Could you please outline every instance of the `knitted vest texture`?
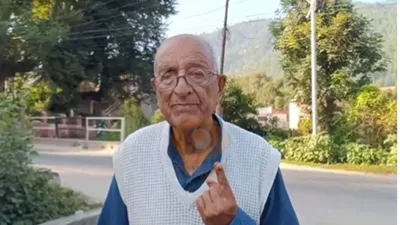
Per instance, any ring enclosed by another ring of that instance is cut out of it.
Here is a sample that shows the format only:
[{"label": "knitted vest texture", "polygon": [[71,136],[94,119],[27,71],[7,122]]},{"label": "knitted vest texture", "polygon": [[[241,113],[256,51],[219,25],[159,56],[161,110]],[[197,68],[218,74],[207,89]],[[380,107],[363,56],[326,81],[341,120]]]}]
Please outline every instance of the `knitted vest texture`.
[{"label": "knitted vest texture", "polygon": [[[171,161],[167,153],[170,131],[170,126],[166,121],[139,130],[130,135],[120,146],[113,156],[115,175],[122,198],[127,208],[129,221],[133,225],[153,225],[157,224],[170,225],[204,225],[196,206],[196,199],[209,189],[206,183],[193,193],[189,193],[182,188],[177,178]],[[218,118],[222,127],[222,156],[221,161],[239,207],[258,223],[279,166],[280,158],[280,153],[269,145],[263,138],[222,120]],[[210,178],[216,180],[215,171],[211,171]]]}]

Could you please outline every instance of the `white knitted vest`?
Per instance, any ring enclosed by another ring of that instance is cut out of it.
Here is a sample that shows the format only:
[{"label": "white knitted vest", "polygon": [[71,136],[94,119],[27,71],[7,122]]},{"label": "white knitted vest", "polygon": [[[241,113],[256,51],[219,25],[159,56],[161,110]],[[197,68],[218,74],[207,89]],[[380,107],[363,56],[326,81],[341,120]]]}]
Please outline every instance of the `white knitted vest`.
[{"label": "white knitted vest", "polygon": [[[204,225],[196,207],[196,199],[209,189],[205,182],[195,193],[186,192],[181,186],[177,178],[171,161],[166,150],[169,144],[170,126],[167,121],[138,130],[130,135],[121,145],[114,155],[114,165],[115,175],[122,198],[127,208],[129,222],[133,225],[152,225],[156,224],[171,225]],[[218,118],[222,126],[222,153],[221,162],[224,168],[239,207],[258,223],[279,166],[280,158],[280,153],[274,149],[262,138],[256,135]],[[216,180],[215,172],[211,171],[210,178]]]}]

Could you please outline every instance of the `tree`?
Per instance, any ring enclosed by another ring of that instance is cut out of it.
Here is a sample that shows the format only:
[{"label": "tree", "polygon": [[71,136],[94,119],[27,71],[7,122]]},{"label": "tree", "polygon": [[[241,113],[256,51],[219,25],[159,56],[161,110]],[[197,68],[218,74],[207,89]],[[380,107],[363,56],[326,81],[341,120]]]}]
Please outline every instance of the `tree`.
[{"label": "tree", "polygon": [[354,136],[360,143],[376,146],[383,146],[385,139],[392,134],[396,134],[397,116],[396,103],[396,99],[392,96],[386,93],[381,92],[378,87],[367,85],[362,88],[355,101],[354,101],[347,105],[345,109],[346,113],[346,118],[349,129],[347,131],[349,136]]},{"label": "tree", "polygon": [[36,10],[41,7],[39,2],[46,2],[45,0],[39,1],[28,1],[0,0],[0,49],[3,49],[0,53],[0,92],[4,90],[4,84],[7,79],[13,77],[18,74],[23,74],[32,71],[39,66],[41,61],[46,54],[57,42],[57,38],[65,33],[66,29],[59,21],[48,20],[45,15],[47,10]]},{"label": "tree", "polygon": [[139,101],[151,92],[150,80],[153,75],[153,57],[157,48],[164,37],[165,19],[174,13],[175,0],[169,0],[159,1],[155,0],[147,1],[140,1],[122,0],[117,1],[103,0],[99,1],[89,0],[68,2],[68,6],[73,8],[73,14],[78,20],[65,19],[70,31],[67,36],[63,37],[61,42],[46,59],[46,63],[43,67],[43,73],[48,76],[69,95],[71,88],[74,92],[81,81],[87,80],[99,85],[101,97],[124,100],[129,98],[133,95]]},{"label": "tree", "polygon": [[287,109],[290,101],[293,95],[291,89],[285,83],[284,77],[272,77],[268,76],[264,73],[252,73],[234,77],[234,79],[244,92],[246,94],[254,94],[256,99],[256,103],[260,106],[264,107],[271,106],[276,109]]},{"label": "tree", "polygon": [[157,48],[164,37],[165,21],[170,15],[174,14],[175,0],[166,0],[162,1],[152,0],[147,1],[113,0],[81,0],[42,0],[26,1],[0,0],[0,31],[3,31],[0,37],[0,48],[7,50],[1,52],[0,59],[1,83],[17,74],[32,72],[35,76],[47,81],[60,90],[55,99],[58,103],[65,105],[73,104],[80,97],[78,92],[80,84],[84,81],[89,81],[100,87],[98,92],[99,97],[113,101],[117,99],[124,100],[134,95],[139,101],[152,93],[150,85],[150,80],[153,74],[153,57]]},{"label": "tree", "polygon": [[254,95],[250,94],[245,94],[242,90],[234,81],[230,80],[228,83],[227,88],[224,95],[222,106],[224,109],[224,120],[225,120],[241,127],[242,128],[258,134],[263,135],[263,130],[257,119],[258,112],[257,111],[257,106]]},{"label": "tree", "polygon": [[[335,115],[342,110],[339,103],[352,98],[363,85],[370,82],[370,73],[384,71],[385,67],[383,55],[381,35],[371,31],[370,21],[363,16],[356,13],[350,1],[346,0],[328,1],[321,7],[317,16],[317,37],[318,41],[317,60],[317,76],[319,121],[322,129],[334,133]],[[311,102],[310,79],[311,81],[310,23],[307,17],[309,5],[306,1],[281,0],[283,18],[275,21],[271,27],[275,40],[275,48],[282,53],[281,63],[286,76],[296,95],[296,99],[298,103],[309,106]]]}]

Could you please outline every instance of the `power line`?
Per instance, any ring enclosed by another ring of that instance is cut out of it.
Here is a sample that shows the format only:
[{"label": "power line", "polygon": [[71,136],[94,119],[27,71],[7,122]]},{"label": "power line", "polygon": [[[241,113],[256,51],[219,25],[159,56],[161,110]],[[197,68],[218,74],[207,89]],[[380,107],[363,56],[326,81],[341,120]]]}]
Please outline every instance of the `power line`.
[{"label": "power line", "polygon": [[102,3],[101,3],[97,5],[96,4],[92,6],[89,7],[89,9],[83,8],[85,9],[80,9],[70,15],[60,17],[56,17],[53,19],[58,20],[59,20],[71,18],[78,15],[80,13],[86,11],[92,11],[98,8],[108,4],[116,0],[109,0],[109,1]]},{"label": "power line", "polygon": [[[104,21],[121,16],[123,15],[121,14],[117,14],[119,15],[114,15],[104,18],[94,21],[86,22],[71,26],[74,28],[80,27],[86,25],[92,24],[94,25],[101,24],[100,22]],[[224,7],[223,5],[222,7],[220,7],[209,10],[199,13],[185,17],[183,18],[185,19],[189,19],[201,16],[207,15],[211,13],[219,11],[225,8]],[[133,6],[139,3],[143,3],[145,1],[151,1],[149,0],[142,0],[141,2],[131,3],[129,3],[121,7],[115,8],[116,9],[111,9],[111,12],[115,12],[117,10],[125,8],[129,6]],[[160,5],[157,3],[155,4],[153,4],[148,7],[143,7],[139,9],[135,10],[129,11],[126,13],[136,12],[141,10],[145,10],[155,8],[156,8]],[[234,3],[239,4],[250,0],[242,0]]]},{"label": "power line", "polygon": [[[367,9],[371,8],[370,6],[358,7],[354,5],[346,4],[338,4],[334,6],[336,7],[340,7],[336,9],[344,9],[348,7],[349,6],[353,6],[353,9],[356,11],[360,9]],[[254,17],[261,16],[265,16],[269,14],[269,12],[265,12],[263,13],[259,13],[246,15],[245,17],[249,18]],[[393,3],[379,3],[379,6],[386,6],[397,5],[397,3],[395,2]],[[317,14],[326,14],[328,13],[320,12]]]},{"label": "power line", "polygon": [[[75,40],[73,41],[82,40],[86,40],[99,38],[110,37],[120,37],[127,36],[131,35],[131,32],[126,32],[124,33],[115,35],[111,34],[94,35],[77,37],[73,38],[65,38],[65,40]],[[86,34],[100,32],[125,31],[124,30],[128,31],[134,28],[128,27],[125,28],[121,27],[122,28],[106,29],[98,29],[90,30],[79,32],[74,32],[67,34],[69,35],[73,35]],[[185,18],[190,18],[208,14],[216,11],[216,9],[212,9],[214,10],[211,10],[196,14],[187,17]],[[397,3],[388,3],[384,5],[390,5],[395,4]],[[241,3],[246,1],[248,0],[243,0],[245,1],[235,2],[237,3]],[[144,8],[140,8],[143,9],[147,9],[152,7],[146,7]],[[255,15],[262,15],[259,13],[257,14],[252,14]],[[234,24],[230,24],[227,26],[231,26]],[[238,34],[244,37],[245,37],[244,35],[240,34]],[[202,27],[206,27],[207,26],[200,26]],[[251,39],[247,37],[246,37],[247,39]],[[212,25],[208,26],[207,27],[212,27],[210,26]],[[319,14],[323,14],[325,13],[321,13]],[[253,15],[248,15],[251,16]]]},{"label": "power line", "polygon": [[[86,22],[71,26],[74,28],[95,23],[95,24],[99,24],[100,21],[104,21],[121,16],[123,16],[122,14],[118,14],[116,15],[115,15],[104,18],[94,21]],[[138,2],[133,3],[129,3],[119,7],[109,10],[107,14],[114,13],[121,9],[141,4],[143,4],[143,2],[146,2],[150,0],[143,0]],[[143,7],[140,9],[149,9],[156,8],[161,4],[157,3],[154,3],[156,4],[153,4],[149,7]],[[127,13],[135,12],[139,10],[131,10],[133,11],[128,11]],[[98,15],[97,16],[101,14],[102,13],[98,13],[97,14],[93,14],[94,16]]]}]

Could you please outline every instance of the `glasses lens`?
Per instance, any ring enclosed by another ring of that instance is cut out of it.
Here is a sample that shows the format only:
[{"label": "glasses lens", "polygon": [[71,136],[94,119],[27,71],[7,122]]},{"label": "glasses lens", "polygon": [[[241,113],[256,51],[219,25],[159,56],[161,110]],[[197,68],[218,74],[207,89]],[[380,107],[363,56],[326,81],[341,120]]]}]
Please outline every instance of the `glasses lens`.
[{"label": "glasses lens", "polygon": [[[193,69],[188,71],[184,78],[188,84],[192,86],[199,85],[206,85],[209,80],[209,76],[211,75],[204,70],[198,69]],[[174,89],[177,84],[177,82],[178,78],[176,74],[165,74],[161,75],[156,78],[157,86],[158,90],[161,91],[168,91]]]},{"label": "glasses lens", "polygon": [[174,88],[176,84],[176,76],[169,74],[163,74],[165,75],[158,76],[156,79],[157,84],[160,91],[166,91]]},{"label": "glasses lens", "polygon": [[207,82],[208,80],[208,74],[203,70],[192,70],[187,73],[186,78],[187,80],[190,84],[201,85]]}]

